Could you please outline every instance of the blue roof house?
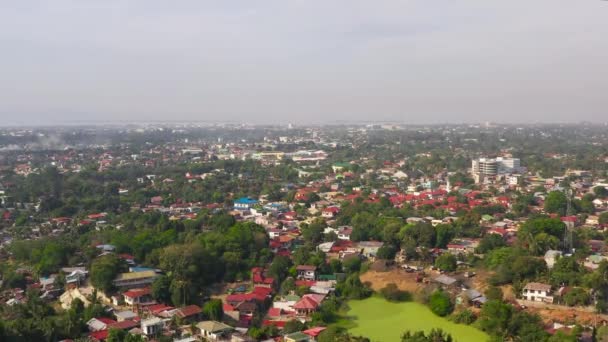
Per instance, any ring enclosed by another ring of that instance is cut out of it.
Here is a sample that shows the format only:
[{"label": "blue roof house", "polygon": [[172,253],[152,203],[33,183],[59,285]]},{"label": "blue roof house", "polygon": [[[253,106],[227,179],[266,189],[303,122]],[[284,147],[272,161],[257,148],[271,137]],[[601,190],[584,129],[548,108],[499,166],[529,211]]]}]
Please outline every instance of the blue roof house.
[{"label": "blue roof house", "polygon": [[243,197],[234,201],[234,209],[237,210],[248,210],[258,203],[258,200],[248,197]]}]

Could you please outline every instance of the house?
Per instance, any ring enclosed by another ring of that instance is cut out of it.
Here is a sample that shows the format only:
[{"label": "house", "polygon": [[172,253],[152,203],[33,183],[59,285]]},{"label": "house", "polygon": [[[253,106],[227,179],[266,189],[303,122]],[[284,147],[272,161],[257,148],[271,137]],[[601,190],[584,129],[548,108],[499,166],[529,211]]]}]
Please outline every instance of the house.
[{"label": "house", "polygon": [[284,336],[284,341],[287,342],[308,342],[312,341],[310,336],[302,332],[295,332]]},{"label": "house", "polygon": [[234,328],[228,325],[215,321],[201,321],[196,326],[199,330],[202,337],[208,340],[215,341],[226,339],[231,335],[234,330]]},{"label": "house", "polygon": [[129,310],[124,310],[126,311],[122,311],[114,312],[114,314],[118,322],[129,321],[133,320],[139,316],[134,312]]},{"label": "house", "polygon": [[487,303],[487,298],[484,296],[478,291],[474,289],[469,289],[464,291],[463,290],[462,296],[465,300],[471,304],[472,304],[477,307],[479,307],[485,303],[486,301]]},{"label": "house", "polygon": [[325,208],[322,211],[322,217],[327,218],[332,218],[336,217],[339,212],[340,212],[340,208],[333,206]]},{"label": "house", "polygon": [[154,336],[159,335],[162,331],[164,327],[164,323],[163,320],[157,317],[153,317],[151,318],[145,319],[141,321],[141,329],[143,333],[147,336]]},{"label": "house", "polygon": [[438,283],[444,286],[451,286],[457,284],[458,280],[454,278],[442,274],[434,278],[433,281]]},{"label": "house", "polygon": [[447,245],[447,249],[449,253],[456,254],[462,254],[473,253],[478,246],[479,245],[479,241],[468,239],[460,239],[458,240],[454,240]]},{"label": "house", "polygon": [[294,310],[293,306],[298,302],[300,301],[301,297],[300,297],[296,295],[288,295],[274,301],[271,308],[281,310],[288,312],[293,312]]},{"label": "house", "polygon": [[293,307],[298,315],[305,316],[309,315],[316,311],[326,296],[322,294],[305,294]]},{"label": "house", "polygon": [[523,288],[522,293],[522,297],[527,300],[532,301],[551,303],[553,302],[553,298],[552,294],[551,285],[547,284],[540,283],[534,282],[530,282]]},{"label": "house", "polygon": [[234,209],[243,211],[244,210],[248,210],[258,203],[258,201],[252,198],[248,197],[243,197],[234,201]]},{"label": "house", "polygon": [[551,269],[554,265],[558,258],[562,256],[562,252],[557,250],[549,250],[544,254],[544,259],[547,265],[547,268]]},{"label": "house", "polygon": [[350,240],[353,230],[352,227],[344,226],[340,226],[342,227],[338,227],[338,231],[337,235],[338,239],[343,240]]},{"label": "house", "polygon": [[115,280],[113,281],[113,285],[119,288],[142,288],[151,285],[158,276],[155,271],[142,271],[138,272],[133,272],[123,273],[119,274]]},{"label": "house", "polygon": [[86,279],[88,272],[84,270],[75,269],[65,276],[66,284],[76,284],[76,286],[78,286]]},{"label": "house", "polygon": [[376,257],[378,250],[382,247],[384,243],[383,242],[375,241],[360,241],[357,246],[361,250],[361,254],[367,258],[368,258],[372,259]]},{"label": "house", "polygon": [[326,327],[315,327],[308,329],[301,332],[303,333],[310,336],[313,340],[314,342],[319,335],[319,334],[325,330],[326,330]]},{"label": "house", "polygon": [[297,275],[298,279],[313,280],[313,282],[316,278],[316,266],[310,265],[299,265],[296,267]]},{"label": "house", "polygon": [[101,317],[97,318],[93,318],[89,320],[86,324],[90,332],[107,330],[109,325],[116,323],[116,321],[105,317]]},{"label": "house", "polygon": [[202,310],[199,306],[195,305],[190,305],[174,310],[173,314],[184,321],[192,322],[198,319],[202,311]]},{"label": "house", "polygon": [[156,303],[152,296],[150,288],[143,288],[141,289],[134,289],[127,291],[123,293],[125,303],[132,306],[139,305],[150,305]]},{"label": "house", "polygon": [[252,270],[252,280],[254,287],[259,286],[271,288],[274,286],[275,282],[274,278],[270,277],[267,277],[264,271],[261,267],[254,267]]}]

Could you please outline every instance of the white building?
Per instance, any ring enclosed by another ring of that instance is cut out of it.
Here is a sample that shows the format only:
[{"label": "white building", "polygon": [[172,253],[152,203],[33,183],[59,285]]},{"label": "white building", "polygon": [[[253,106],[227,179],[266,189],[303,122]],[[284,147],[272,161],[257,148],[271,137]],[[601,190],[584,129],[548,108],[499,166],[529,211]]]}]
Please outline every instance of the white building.
[{"label": "white building", "polygon": [[162,331],[164,327],[164,321],[157,317],[153,317],[151,318],[142,320],[141,323],[141,328],[143,332],[146,336],[152,336],[159,335]]},{"label": "white building", "polygon": [[204,338],[211,341],[229,340],[230,335],[235,330],[232,327],[217,321],[201,321],[196,326],[200,331],[200,335]]},{"label": "white building", "polygon": [[532,301],[551,303],[553,302],[553,298],[552,294],[551,285],[540,283],[533,282],[526,284],[522,291],[522,297],[527,300]]}]

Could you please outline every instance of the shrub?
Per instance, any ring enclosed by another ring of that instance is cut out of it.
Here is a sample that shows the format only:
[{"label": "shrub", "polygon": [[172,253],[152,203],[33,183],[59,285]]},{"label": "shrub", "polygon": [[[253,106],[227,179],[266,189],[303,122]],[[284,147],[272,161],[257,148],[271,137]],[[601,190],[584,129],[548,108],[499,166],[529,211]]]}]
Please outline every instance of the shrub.
[{"label": "shrub", "polygon": [[412,299],[412,295],[408,291],[401,290],[397,287],[395,283],[390,283],[380,290],[381,295],[388,301],[397,302],[409,301]]},{"label": "shrub", "polygon": [[440,290],[437,290],[430,295],[429,302],[429,306],[432,312],[433,312],[439,316],[445,316],[449,314],[453,311],[453,305],[450,298],[448,294]]}]

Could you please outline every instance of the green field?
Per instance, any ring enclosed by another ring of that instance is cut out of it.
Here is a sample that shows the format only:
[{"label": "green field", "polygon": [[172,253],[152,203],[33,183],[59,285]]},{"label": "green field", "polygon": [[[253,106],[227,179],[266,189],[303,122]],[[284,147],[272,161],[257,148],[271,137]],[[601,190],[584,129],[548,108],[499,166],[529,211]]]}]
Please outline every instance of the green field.
[{"label": "green field", "polygon": [[350,333],[367,337],[373,342],[379,341],[384,342],[399,341],[402,333],[407,330],[415,331],[420,330],[428,331],[434,328],[441,328],[452,335],[455,340],[461,342],[484,342],[488,340],[488,335],[474,327],[457,324],[433,314],[428,307],[415,302],[397,303],[392,303],[378,297],[374,297],[363,300],[348,301],[349,310],[347,314],[357,325],[349,329]]}]

